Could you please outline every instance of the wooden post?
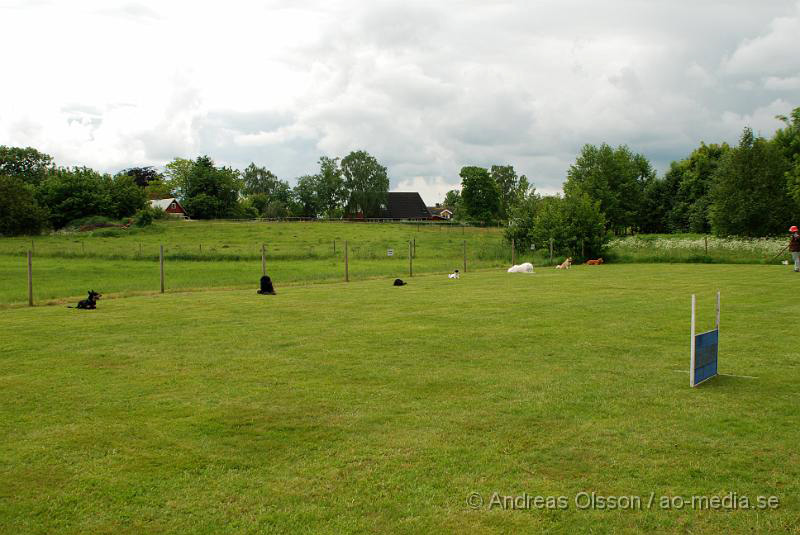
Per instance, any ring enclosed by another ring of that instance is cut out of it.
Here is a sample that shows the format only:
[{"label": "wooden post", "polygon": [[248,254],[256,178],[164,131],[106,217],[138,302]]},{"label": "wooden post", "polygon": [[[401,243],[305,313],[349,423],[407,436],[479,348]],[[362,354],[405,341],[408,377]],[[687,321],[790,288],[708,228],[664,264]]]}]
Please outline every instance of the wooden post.
[{"label": "wooden post", "polygon": [[515,257],[515,241],[512,237],[511,244],[511,262],[512,266],[516,264]]},{"label": "wooden post", "polygon": [[333,254],[335,257],[336,253],[336,241],[334,238],[333,243]]},{"label": "wooden post", "polygon": [[585,253],[584,240],[582,237],[581,242],[581,256],[585,261]]},{"label": "wooden post", "polygon": [[409,277],[413,277],[413,258],[412,241],[409,241],[408,246],[409,244]]},{"label": "wooden post", "polygon": [[142,243],[138,244],[140,245],[139,250],[139,257],[143,256],[142,255]]},{"label": "wooden post", "polygon": [[708,235],[704,236],[705,248],[705,253],[707,256],[708,252],[708,240],[707,236]]},{"label": "wooden post", "polygon": [[349,249],[347,240],[345,240],[344,248],[345,266],[345,281],[349,283],[349,260],[348,249]]},{"label": "wooden post", "polygon": [[29,306],[33,306],[33,296],[32,273],[32,250],[27,251],[27,264],[28,286],[28,302]]},{"label": "wooden post", "polygon": [[467,271],[467,265],[466,244],[466,240],[464,240],[463,243],[463,270],[465,274]]},{"label": "wooden post", "polygon": [[261,251],[261,260],[262,272],[262,276],[266,276],[266,261],[265,250],[265,246],[262,242]]},{"label": "wooden post", "polygon": [[199,246],[199,251],[201,255],[202,253],[202,243],[200,243]]},{"label": "wooden post", "polygon": [[162,243],[160,246],[160,256],[159,254],[160,262],[160,293],[164,293],[165,289],[164,265],[164,248]]},{"label": "wooden post", "polygon": [[554,264],[553,263],[553,252],[554,244],[554,240],[551,236],[550,241],[550,265]]}]

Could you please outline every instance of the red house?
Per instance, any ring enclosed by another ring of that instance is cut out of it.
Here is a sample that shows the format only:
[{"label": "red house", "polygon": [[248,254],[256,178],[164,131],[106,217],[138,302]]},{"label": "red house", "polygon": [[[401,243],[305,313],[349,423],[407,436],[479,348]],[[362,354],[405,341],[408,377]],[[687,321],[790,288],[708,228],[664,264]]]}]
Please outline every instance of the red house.
[{"label": "red house", "polygon": [[184,209],[176,198],[168,198],[166,199],[158,199],[150,201],[150,207],[157,208],[163,210],[167,213],[185,217],[187,217]]}]

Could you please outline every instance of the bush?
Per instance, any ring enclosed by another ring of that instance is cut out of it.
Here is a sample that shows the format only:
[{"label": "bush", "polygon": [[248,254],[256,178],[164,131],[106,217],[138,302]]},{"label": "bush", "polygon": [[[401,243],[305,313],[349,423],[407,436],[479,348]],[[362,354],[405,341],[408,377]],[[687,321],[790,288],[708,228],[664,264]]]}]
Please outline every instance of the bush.
[{"label": "bush", "polygon": [[40,234],[42,229],[46,227],[48,219],[48,212],[38,205],[35,199],[33,187],[23,182],[20,178],[7,176],[0,176],[0,235],[9,236],[23,234]]},{"label": "bush", "polygon": [[133,219],[134,223],[138,227],[145,227],[151,225],[156,220],[161,220],[169,217],[165,211],[155,207],[147,207],[136,212]]}]

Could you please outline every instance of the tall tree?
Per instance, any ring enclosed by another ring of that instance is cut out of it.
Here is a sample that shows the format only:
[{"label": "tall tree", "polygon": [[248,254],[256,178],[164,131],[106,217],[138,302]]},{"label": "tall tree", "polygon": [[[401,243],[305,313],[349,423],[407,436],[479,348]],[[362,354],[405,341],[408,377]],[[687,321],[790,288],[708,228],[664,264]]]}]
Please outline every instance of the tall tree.
[{"label": "tall tree", "polygon": [[710,192],[714,174],[723,156],[731,148],[726,144],[718,145],[701,143],[700,147],[694,150],[687,159],[672,163],[669,170],[665,176],[667,192],[669,196],[667,200],[670,204],[667,215],[667,226],[671,232],[688,232],[705,233],[710,231],[710,219],[709,208],[711,201]]},{"label": "tall tree", "polygon": [[147,198],[144,189],[137,184],[134,178],[128,175],[117,175],[111,181],[109,185],[110,202],[111,204],[108,211],[116,218],[122,218],[132,216],[139,210],[145,207]]},{"label": "tall tree", "polygon": [[474,166],[466,166],[461,169],[462,187],[461,191],[462,205],[467,217],[472,220],[487,223],[496,221],[500,213],[500,197],[496,183],[487,169]]},{"label": "tall tree", "polygon": [[773,139],[782,152],[787,163],[786,179],[787,181],[787,189],[797,208],[800,208],[800,107],[796,107],[792,112],[789,117],[783,116],[776,117],[783,121],[786,126],[775,133]]},{"label": "tall tree", "polygon": [[378,162],[375,158],[365,151],[361,150],[352,152],[341,160],[341,171],[344,178],[344,186],[348,200],[347,205],[347,211],[352,215],[363,213],[364,217],[373,218],[382,216],[386,206],[388,189],[390,183],[387,173],[387,169]]},{"label": "tall tree", "polygon": [[0,175],[0,236],[12,236],[22,234],[39,234],[47,225],[48,215],[46,210],[37,203],[33,186],[26,183],[19,177]]},{"label": "tall tree", "polygon": [[318,206],[321,212],[325,217],[334,218],[341,215],[341,210],[342,206],[346,201],[345,197],[346,189],[342,170],[339,164],[339,158],[330,158],[322,155],[319,160],[320,170],[316,177],[316,194]]},{"label": "tall tree", "polygon": [[37,194],[39,205],[47,207],[50,213],[50,220],[54,228],[60,228],[72,221],[90,216],[101,215],[116,217],[116,210],[111,201],[111,177],[85,167],[75,167],[71,169],[61,168],[51,171],[38,189]]},{"label": "tall tree", "polygon": [[236,210],[241,183],[237,171],[226,167],[216,167],[211,159],[207,156],[200,156],[192,163],[186,175],[182,178],[183,204],[190,216],[199,219],[223,218],[232,216]]},{"label": "tall tree", "polygon": [[318,195],[318,175],[305,175],[297,179],[297,183],[293,191],[295,203],[295,215],[302,217],[312,217],[316,218],[321,212],[321,208]]},{"label": "tall tree", "polygon": [[491,165],[490,173],[497,186],[500,202],[499,217],[504,220],[508,218],[514,205],[528,194],[530,187],[526,176],[518,177],[513,165]]},{"label": "tall tree", "polygon": [[114,176],[126,175],[131,177],[136,185],[142,188],[146,188],[152,184],[160,183],[164,180],[164,175],[150,165],[145,167],[133,167],[122,170]]},{"label": "tall tree", "polygon": [[785,175],[788,165],[778,145],[754,135],[750,128],[745,128],[738,146],[727,152],[722,159],[714,175],[711,193],[712,204],[710,210],[712,226],[715,233],[721,235],[766,236],[784,232],[791,223],[793,207],[787,192]]},{"label": "tall tree", "polygon": [[641,205],[647,185],[655,178],[655,173],[646,158],[639,154],[633,154],[625,145],[614,149],[605,143],[598,147],[591,145],[585,145],[575,163],[570,167],[564,189],[566,195],[572,194],[587,193],[591,199],[599,201],[608,228],[618,234],[624,233],[628,229],[636,230],[639,225],[639,219],[642,215]]},{"label": "tall tree", "polygon": [[54,169],[53,161],[52,157],[33,148],[9,147],[0,145],[0,175],[16,177],[29,184],[38,185],[44,180],[48,172]]}]

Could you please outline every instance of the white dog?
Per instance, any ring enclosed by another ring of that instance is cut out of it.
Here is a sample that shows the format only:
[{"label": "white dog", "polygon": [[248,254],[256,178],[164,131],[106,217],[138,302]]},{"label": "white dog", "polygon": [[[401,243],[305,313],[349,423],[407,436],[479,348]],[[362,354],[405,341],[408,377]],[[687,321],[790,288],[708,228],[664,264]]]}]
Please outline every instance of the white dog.
[{"label": "white dog", "polygon": [[509,273],[534,273],[534,268],[532,264],[527,262],[522,264],[513,266],[506,271]]},{"label": "white dog", "polygon": [[563,263],[556,266],[556,269],[570,269],[572,262],[572,258],[568,256]]},{"label": "white dog", "polygon": [[459,279],[460,277],[459,270],[456,269],[453,273],[449,274],[448,277],[450,279]]}]

